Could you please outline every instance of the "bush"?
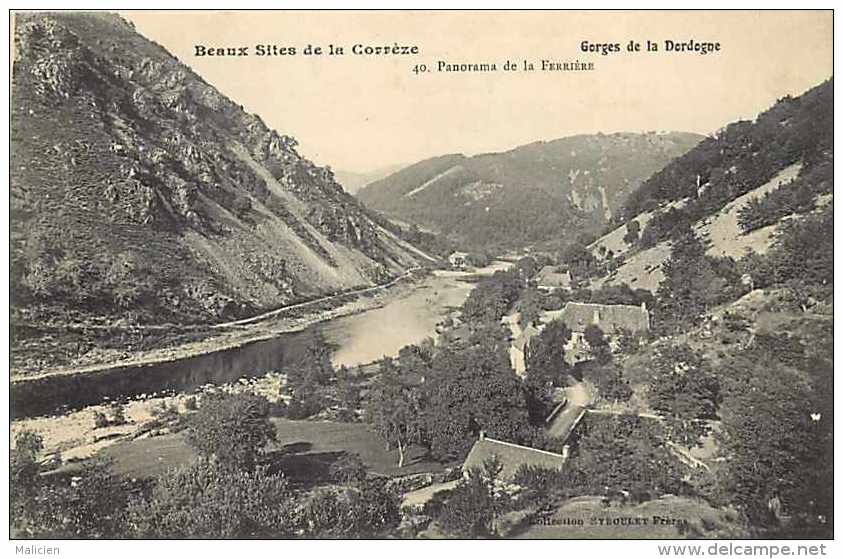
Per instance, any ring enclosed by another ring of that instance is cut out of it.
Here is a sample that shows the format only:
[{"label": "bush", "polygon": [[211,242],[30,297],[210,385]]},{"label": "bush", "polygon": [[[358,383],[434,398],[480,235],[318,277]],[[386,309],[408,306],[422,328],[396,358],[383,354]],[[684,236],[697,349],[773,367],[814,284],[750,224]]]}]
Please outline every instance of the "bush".
[{"label": "bush", "polygon": [[198,408],[198,404],[196,396],[191,396],[185,399],[185,408],[189,411],[196,411]]},{"label": "bush", "polygon": [[367,478],[367,468],[358,454],[346,452],[338,459],[331,464],[329,468],[329,474],[332,480],[338,483],[348,483],[361,481]]},{"label": "bush", "polygon": [[302,507],[300,519],[300,529],[305,537],[322,538],[346,538],[353,537],[360,538],[375,537],[396,526],[400,520],[399,501],[397,494],[387,488],[383,480],[373,480],[355,488],[324,488],[313,492]]},{"label": "bush", "polygon": [[128,422],[125,413],[125,406],[122,404],[114,403],[111,408],[112,417],[111,421],[111,425],[123,425]]},{"label": "bush", "polygon": [[269,402],[263,397],[247,393],[242,394],[210,394],[203,397],[202,405],[197,412],[187,418],[187,442],[204,458],[216,458],[222,465],[246,469],[253,469],[259,456],[268,442],[274,441],[276,436],[274,427],[269,421]]},{"label": "bush", "polygon": [[129,504],[127,521],[134,536],[144,538],[255,538],[288,537],[293,534],[294,521],[292,496],[282,475],[270,475],[262,468],[251,471],[233,469],[213,460],[201,459],[194,463],[169,472],[161,476],[147,499],[136,499]]},{"label": "bush", "polygon": [[468,479],[462,482],[448,495],[437,516],[437,520],[441,527],[450,534],[462,537],[487,537],[493,534],[495,515],[495,500],[489,483],[479,474],[471,474]]},{"label": "bush", "polygon": [[38,490],[40,483],[38,457],[43,448],[43,439],[39,434],[33,431],[25,430],[18,433],[15,437],[15,448],[10,451],[9,482],[10,513],[13,523],[24,516]]},{"label": "bush", "polygon": [[325,405],[324,399],[317,388],[312,386],[302,386],[296,389],[293,396],[287,405],[285,412],[287,418],[297,420],[306,419],[320,412],[324,409]]},{"label": "bush", "polygon": [[104,412],[98,411],[94,411],[94,420],[95,428],[103,428],[109,426],[110,422]]},{"label": "bush", "polygon": [[82,470],[70,480],[63,476],[50,479],[38,479],[34,494],[24,505],[16,510],[11,524],[23,537],[43,539],[96,538],[125,537],[125,514],[129,489],[124,481],[112,473],[109,462],[95,461],[86,464]]}]

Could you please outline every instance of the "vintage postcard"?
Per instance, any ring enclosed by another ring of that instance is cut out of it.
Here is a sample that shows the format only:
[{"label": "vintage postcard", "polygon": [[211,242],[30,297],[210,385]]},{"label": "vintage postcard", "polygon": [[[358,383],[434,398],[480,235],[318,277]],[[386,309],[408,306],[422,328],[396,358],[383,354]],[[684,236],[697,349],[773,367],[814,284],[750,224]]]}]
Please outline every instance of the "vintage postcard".
[{"label": "vintage postcard", "polygon": [[58,539],[169,540],[200,539],[357,539],[726,540],[670,547],[649,543],[651,555],[825,555],[826,543],[811,541],[755,549],[756,540],[833,540],[833,183],[833,11],[410,11],[406,10],[10,11],[9,313],[10,533],[16,555],[59,555]]}]

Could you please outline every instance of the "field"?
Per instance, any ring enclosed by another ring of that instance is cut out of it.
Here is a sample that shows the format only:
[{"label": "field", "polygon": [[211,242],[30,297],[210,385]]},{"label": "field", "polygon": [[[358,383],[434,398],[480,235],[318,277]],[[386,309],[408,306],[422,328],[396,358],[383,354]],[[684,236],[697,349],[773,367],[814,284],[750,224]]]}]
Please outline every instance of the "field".
[{"label": "field", "polygon": [[[280,468],[290,479],[300,481],[310,481],[326,478],[329,465],[345,452],[357,453],[371,472],[391,476],[444,470],[444,465],[425,458],[425,451],[417,446],[410,449],[405,466],[399,470],[397,450],[386,450],[382,439],[370,431],[366,425],[325,421],[298,421],[276,418],[271,421],[276,426],[278,442],[269,449],[273,464]],[[122,475],[139,478],[155,476],[171,468],[188,462],[195,456],[180,433],[116,444],[104,450],[99,454],[114,459],[114,469]]]}]

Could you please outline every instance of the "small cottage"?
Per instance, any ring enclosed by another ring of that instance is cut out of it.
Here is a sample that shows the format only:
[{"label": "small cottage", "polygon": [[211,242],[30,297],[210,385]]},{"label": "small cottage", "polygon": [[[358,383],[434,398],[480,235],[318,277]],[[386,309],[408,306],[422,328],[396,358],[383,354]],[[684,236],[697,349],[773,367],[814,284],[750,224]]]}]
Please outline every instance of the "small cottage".
[{"label": "small cottage", "polygon": [[464,476],[471,470],[482,470],[484,463],[492,457],[496,457],[502,467],[500,478],[504,480],[511,480],[522,466],[529,466],[560,470],[564,465],[567,459],[566,455],[551,452],[493,439],[487,437],[481,432],[480,436],[471,449],[463,464],[462,469]]},{"label": "small cottage", "polygon": [[456,251],[451,254],[448,258],[450,266],[455,269],[462,269],[467,266],[469,254],[468,253]]},{"label": "small cottage", "polygon": [[630,305],[614,305],[568,302],[561,311],[548,311],[542,314],[541,321],[545,323],[555,320],[561,320],[572,333],[570,341],[565,347],[566,361],[572,364],[590,359],[591,355],[584,333],[589,326],[594,325],[598,327],[609,340],[610,344],[622,333],[634,334],[649,331],[650,327],[649,313],[644,302],[640,306]]},{"label": "small cottage", "polygon": [[554,266],[545,266],[533,277],[533,282],[538,289],[543,291],[550,292],[557,290],[570,290],[572,285],[572,278],[570,271],[558,272]]}]

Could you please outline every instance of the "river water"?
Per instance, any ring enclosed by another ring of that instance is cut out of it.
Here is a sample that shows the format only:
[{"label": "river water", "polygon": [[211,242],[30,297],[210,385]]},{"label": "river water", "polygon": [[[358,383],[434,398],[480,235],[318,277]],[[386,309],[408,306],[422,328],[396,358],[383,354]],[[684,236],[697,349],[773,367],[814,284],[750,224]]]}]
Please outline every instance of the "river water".
[{"label": "river water", "polygon": [[299,363],[314,333],[318,331],[333,350],[332,359],[335,365],[354,366],[373,362],[384,356],[395,356],[403,346],[420,342],[436,334],[436,325],[452,310],[462,305],[475,285],[471,280],[476,274],[487,275],[511,265],[507,262],[499,261],[486,268],[469,273],[457,271],[438,271],[423,280],[413,289],[386,302],[382,307],[316,324],[303,331],[286,333],[270,339],[251,342],[237,347],[172,361],[135,366],[125,366],[98,372],[56,376],[15,383],[10,386],[13,417],[30,417],[54,413],[100,403],[108,399],[131,398],[155,392],[189,392],[207,384],[225,384],[241,378],[257,377]]},{"label": "river water", "polygon": [[462,305],[474,285],[455,275],[437,275],[429,278],[406,296],[388,303],[383,307],[319,324],[314,327],[334,349],[332,360],[335,366],[345,365],[350,367],[375,361],[385,356],[395,356],[403,346],[418,343],[435,334],[436,325],[447,315],[448,311]]}]

